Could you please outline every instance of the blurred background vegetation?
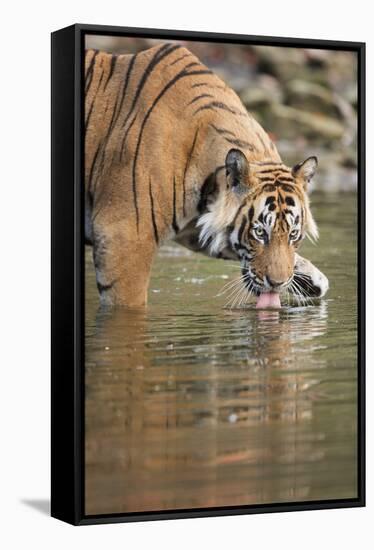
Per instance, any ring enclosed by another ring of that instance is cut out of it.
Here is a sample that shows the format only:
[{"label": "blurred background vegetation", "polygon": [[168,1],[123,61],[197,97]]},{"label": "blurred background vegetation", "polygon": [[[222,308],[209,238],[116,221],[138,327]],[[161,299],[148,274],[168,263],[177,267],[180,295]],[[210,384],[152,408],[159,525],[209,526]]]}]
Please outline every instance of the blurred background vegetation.
[{"label": "blurred background vegetation", "polygon": [[356,191],[357,183],[357,63],[356,54],[352,52],[315,49],[212,43],[188,41],[178,41],[89,35],[86,39],[86,48],[95,48],[114,53],[134,53],[151,47],[161,42],[178,42],[186,47],[236,91],[246,107],[271,136],[286,164],[291,165],[313,154],[319,158],[319,169],[314,181],[314,189],[325,192]]}]

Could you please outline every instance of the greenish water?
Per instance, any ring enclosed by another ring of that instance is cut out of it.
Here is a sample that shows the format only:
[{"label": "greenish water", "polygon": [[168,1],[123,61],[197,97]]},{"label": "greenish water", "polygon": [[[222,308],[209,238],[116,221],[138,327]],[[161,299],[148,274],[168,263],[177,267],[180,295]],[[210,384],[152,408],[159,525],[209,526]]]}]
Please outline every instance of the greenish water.
[{"label": "greenish water", "polygon": [[218,295],[226,282],[239,274],[235,264],[194,254],[172,244],[163,247],[155,263],[150,288],[148,310],[134,313],[123,309],[99,310],[90,250],[86,251],[86,480],[86,514],[96,514],[348,498],[357,497],[357,412],[356,195],[320,195],[313,197],[313,210],[322,236],[317,247],[305,242],[300,253],[310,259],[330,278],[330,291],[320,303],[307,307],[286,307],[279,311],[257,311],[251,307],[243,309],[223,309],[228,297]]}]

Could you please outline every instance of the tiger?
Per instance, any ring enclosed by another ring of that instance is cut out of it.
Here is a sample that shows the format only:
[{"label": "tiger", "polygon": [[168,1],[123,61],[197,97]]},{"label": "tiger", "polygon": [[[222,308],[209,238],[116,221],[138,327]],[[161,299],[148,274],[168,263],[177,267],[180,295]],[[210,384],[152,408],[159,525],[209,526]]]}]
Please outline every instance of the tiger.
[{"label": "tiger", "polygon": [[244,106],[236,92],[183,45],[168,41],[134,54],[115,54],[93,49],[86,49],[84,86],[85,90],[84,124],[85,136],[85,240],[93,249],[93,258],[100,303],[111,306],[142,307],[146,305],[152,264],[160,245],[169,238],[190,249],[213,257],[238,261],[244,287],[257,301],[257,307],[279,307],[282,292],[305,298],[321,298],[328,290],[328,279],[319,269],[296,252],[307,234],[312,240],[318,238],[318,229],[311,212],[308,190],[318,164],[317,157],[310,157],[290,168],[284,164],[272,139]]}]

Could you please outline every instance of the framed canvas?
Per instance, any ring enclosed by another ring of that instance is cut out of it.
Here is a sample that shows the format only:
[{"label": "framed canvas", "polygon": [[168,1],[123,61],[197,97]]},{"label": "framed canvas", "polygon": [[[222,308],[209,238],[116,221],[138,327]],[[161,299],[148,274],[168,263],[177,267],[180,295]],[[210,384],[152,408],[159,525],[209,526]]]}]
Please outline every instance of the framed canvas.
[{"label": "framed canvas", "polygon": [[52,516],[73,524],[85,524],[365,506],[364,266],[365,182],[365,46],[361,43],[86,25],[75,25],[52,33]]}]

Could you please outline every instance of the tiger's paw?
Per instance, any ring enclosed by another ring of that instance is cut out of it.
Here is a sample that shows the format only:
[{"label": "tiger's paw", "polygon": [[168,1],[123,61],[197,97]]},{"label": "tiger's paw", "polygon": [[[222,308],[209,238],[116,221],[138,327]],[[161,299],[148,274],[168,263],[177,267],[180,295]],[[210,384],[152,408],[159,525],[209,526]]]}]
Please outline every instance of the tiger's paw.
[{"label": "tiger's paw", "polygon": [[302,293],[311,298],[320,298],[325,295],[329,288],[329,282],[327,277],[313,264],[308,260],[296,254],[296,261],[294,269],[294,275],[293,279],[302,292]]}]

